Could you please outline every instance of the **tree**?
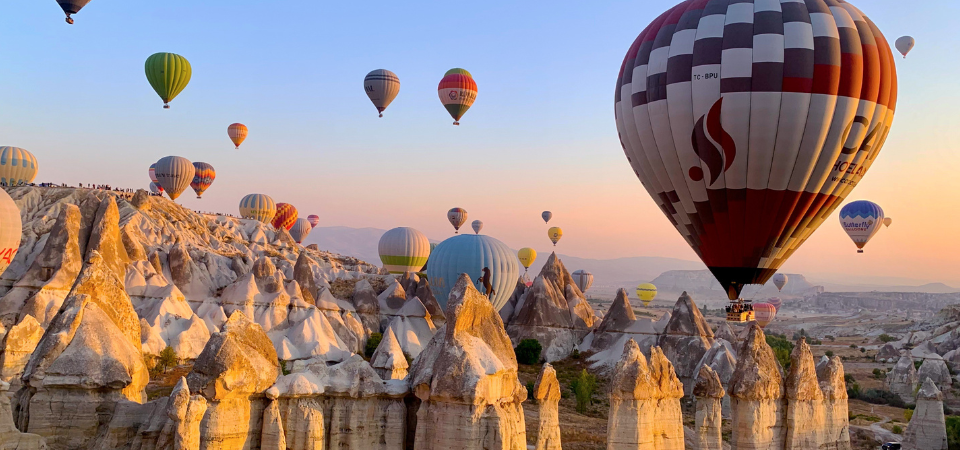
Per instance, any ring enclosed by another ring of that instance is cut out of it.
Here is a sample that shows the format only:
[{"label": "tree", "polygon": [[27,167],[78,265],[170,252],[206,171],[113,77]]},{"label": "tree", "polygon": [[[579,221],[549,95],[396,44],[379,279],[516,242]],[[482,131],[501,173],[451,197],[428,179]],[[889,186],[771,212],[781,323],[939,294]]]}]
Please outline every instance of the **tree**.
[{"label": "tree", "polygon": [[365,346],[364,353],[367,358],[371,358],[382,340],[382,333],[372,333],[369,338]]},{"label": "tree", "polygon": [[515,349],[515,352],[518,363],[528,365],[534,365],[539,363],[542,350],[541,344],[535,339],[523,339]]},{"label": "tree", "polygon": [[897,340],[898,339],[890,335],[884,333],[879,336],[879,340],[884,343],[886,343]]},{"label": "tree", "polygon": [[157,369],[163,373],[166,373],[169,369],[177,366],[179,359],[177,354],[173,348],[167,345],[160,353],[157,360]]},{"label": "tree", "polygon": [[829,350],[825,352],[825,356],[829,357],[827,358],[832,358],[834,356],[834,352],[830,350]]},{"label": "tree", "polygon": [[597,386],[597,381],[595,375],[588,373],[584,368],[578,378],[573,380],[570,386],[575,395],[577,400],[577,404],[576,408],[577,412],[583,414],[592,403],[592,398]]},{"label": "tree", "polygon": [[781,335],[769,334],[766,337],[766,342],[773,350],[776,358],[782,367],[785,369],[789,368],[790,364],[790,355],[794,348],[794,343],[787,340],[785,336]]}]

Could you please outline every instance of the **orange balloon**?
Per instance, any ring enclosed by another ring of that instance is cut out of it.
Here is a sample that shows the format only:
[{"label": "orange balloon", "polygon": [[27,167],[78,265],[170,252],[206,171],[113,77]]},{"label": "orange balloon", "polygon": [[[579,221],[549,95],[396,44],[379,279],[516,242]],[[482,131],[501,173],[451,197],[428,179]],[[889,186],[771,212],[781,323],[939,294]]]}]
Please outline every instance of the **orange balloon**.
[{"label": "orange balloon", "polygon": [[298,211],[293,205],[286,203],[276,203],[276,214],[273,218],[271,223],[278,231],[281,227],[289,231],[295,223],[298,217]]},{"label": "orange balloon", "polygon": [[248,132],[248,128],[244,125],[240,123],[232,123],[228,128],[228,135],[237,148],[238,149],[242,142],[246,139]]}]

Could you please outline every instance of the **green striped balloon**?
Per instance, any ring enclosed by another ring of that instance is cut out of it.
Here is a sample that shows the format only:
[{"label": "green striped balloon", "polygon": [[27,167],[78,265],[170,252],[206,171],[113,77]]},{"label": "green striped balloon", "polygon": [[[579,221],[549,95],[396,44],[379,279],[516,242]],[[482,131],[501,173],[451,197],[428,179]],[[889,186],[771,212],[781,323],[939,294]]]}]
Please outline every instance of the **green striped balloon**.
[{"label": "green striped balloon", "polygon": [[424,234],[415,229],[407,227],[399,227],[388,231],[381,237],[378,247],[380,257],[385,269],[390,273],[399,274],[407,272],[417,272],[425,265],[430,254],[430,242]]},{"label": "green striped balloon", "polygon": [[146,60],[145,67],[146,76],[150,84],[163,101],[165,109],[169,109],[169,102],[182,92],[191,79],[192,70],[189,61],[182,56],[172,53],[157,53],[152,55]]}]

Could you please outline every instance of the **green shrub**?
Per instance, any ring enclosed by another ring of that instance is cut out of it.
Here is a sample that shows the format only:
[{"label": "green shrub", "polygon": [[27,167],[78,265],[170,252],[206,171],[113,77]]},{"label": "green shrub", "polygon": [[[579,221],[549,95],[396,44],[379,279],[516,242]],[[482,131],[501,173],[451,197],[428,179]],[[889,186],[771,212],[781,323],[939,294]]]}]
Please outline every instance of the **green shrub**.
[{"label": "green shrub", "polygon": [[886,378],[886,372],[878,368],[874,368],[872,374],[873,372],[873,378],[877,379],[881,379],[881,380]]},{"label": "green shrub", "polygon": [[588,407],[592,404],[592,398],[597,386],[597,380],[595,376],[589,373],[584,368],[578,378],[572,381],[570,386],[576,397],[577,402],[576,411],[582,414],[586,412]]},{"label": "green shrub", "polygon": [[853,375],[851,374],[845,374],[844,376],[844,380],[846,384],[852,383],[856,381]]},{"label": "green shrub", "polygon": [[177,366],[179,361],[178,355],[172,347],[168,346],[162,350],[157,359],[156,365],[157,369],[165,374],[168,370]]},{"label": "green shrub", "polygon": [[914,363],[915,369],[919,370],[920,366],[921,366],[923,361],[921,360],[917,360],[919,361],[914,361]]},{"label": "green shrub", "polygon": [[872,404],[887,405],[900,408],[905,408],[908,406],[898,395],[886,390],[873,389],[861,390],[857,383],[852,383],[856,388],[855,390],[849,385],[847,390],[848,396],[852,399],[859,399]]},{"label": "green shrub", "polygon": [[850,344],[849,348],[854,349],[858,348],[859,347],[855,344]]},{"label": "green shrub", "polygon": [[960,416],[946,416],[946,427],[948,442],[948,450],[960,450]]},{"label": "green shrub", "polygon": [[523,339],[515,349],[515,352],[518,363],[528,365],[534,365],[539,363],[542,350],[541,344],[535,339]]},{"label": "green shrub", "polygon": [[[775,356],[782,367],[785,369],[789,368],[790,364],[790,354],[794,348],[794,343],[789,341],[783,335],[769,334],[765,336],[767,344],[773,349]],[[805,333],[802,329],[800,333]]]},{"label": "green shrub", "polygon": [[579,360],[581,355],[578,349],[574,349],[572,353],[571,354],[571,358],[575,360]]},{"label": "green shrub", "polygon": [[834,356],[834,352],[830,350],[829,350],[825,352],[825,356],[829,357],[827,358],[832,358]]},{"label": "green shrub", "polygon": [[911,421],[914,411],[913,409],[908,409],[904,411],[904,418],[905,422],[909,423]]},{"label": "green shrub", "polygon": [[526,387],[528,395],[528,399],[532,399],[534,396],[535,385],[534,382],[526,382]]},{"label": "green shrub", "polygon": [[898,435],[903,433],[903,428],[899,425],[895,425],[891,427],[891,432]]},{"label": "green shrub", "polygon": [[892,342],[898,340],[894,337],[884,333],[879,336],[879,340],[884,343]]},{"label": "green shrub", "polygon": [[863,347],[860,347],[859,351],[862,353],[865,353],[866,351],[867,350]]},{"label": "green shrub", "polygon": [[381,333],[372,333],[368,339],[364,351],[364,355],[368,358],[372,357],[374,353],[382,340],[383,337]]}]

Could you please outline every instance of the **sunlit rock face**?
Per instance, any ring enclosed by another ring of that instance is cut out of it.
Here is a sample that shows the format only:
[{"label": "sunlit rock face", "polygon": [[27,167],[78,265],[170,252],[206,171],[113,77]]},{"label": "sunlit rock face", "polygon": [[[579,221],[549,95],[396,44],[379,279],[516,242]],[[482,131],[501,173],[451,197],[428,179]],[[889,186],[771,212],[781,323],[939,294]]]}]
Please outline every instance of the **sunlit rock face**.
[{"label": "sunlit rock face", "polygon": [[786,413],[784,422],[785,428],[785,448],[795,449],[818,448],[829,439],[827,435],[826,413],[823,400],[823,394],[819,386],[815,363],[810,348],[805,339],[800,339],[791,354],[791,362],[785,383]]},{"label": "sunlit rock face", "polygon": [[626,290],[620,288],[615,299],[597,327],[586,336],[579,347],[581,352],[591,353],[588,359],[591,363],[591,368],[603,374],[611,374],[621,357],[624,346],[628,340],[634,340],[645,354],[649,354],[649,349],[656,344],[658,336],[653,322],[646,318],[637,318],[634,312]]},{"label": "sunlit rock face", "polygon": [[548,363],[543,365],[534,387],[534,397],[539,407],[539,419],[537,439],[535,450],[562,450],[559,417],[559,404],[561,393],[555,369]]},{"label": "sunlit rock face", "polygon": [[917,394],[916,408],[904,434],[903,446],[904,450],[944,450],[948,448],[945,420],[943,409],[943,395],[931,378],[926,378]]},{"label": "sunlit rock face", "polygon": [[517,450],[526,450],[525,428],[521,403],[526,399],[527,391],[517,378],[517,364],[514,352],[500,317],[487,298],[475,289],[467,275],[462,275],[452,289],[445,313],[447,322],[437,333],[413,365],[408,376],[410,384],[421,404],[418,411],[414,448],[418,450],[482,449],[491,448]]},{"label": "sunlit rock face", "polygon": [[839,356],[835,356],[817,365],[817,376],[824,399],[825,420],[824,441],[821,445],[821,449],[836,450],[850,450],[851,446],[849,426],[848,399],[843,364]]},{"label": "sunlit rock face", "polygon": [[693,394],[696,400],[695,430],[698,450],[722,450],[723,446],[722,433],[722,400],[726,394],[720,379],[716,372],[709,366],[700,366],[697,380],[694,386]]},{"label": "sunlit rock face", "polygon": [[784,448],[784,423],[783,382],[780,369],[772,349],[766,344],[764,333],[754,321],[738,353],[737,367],[729,384],[729,394],[731,399],[733,432],[731,438],[731,447],[741,449],[753,449]]}]

